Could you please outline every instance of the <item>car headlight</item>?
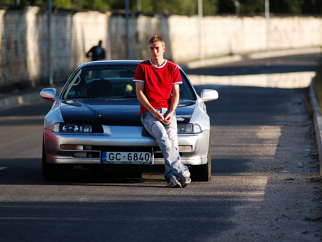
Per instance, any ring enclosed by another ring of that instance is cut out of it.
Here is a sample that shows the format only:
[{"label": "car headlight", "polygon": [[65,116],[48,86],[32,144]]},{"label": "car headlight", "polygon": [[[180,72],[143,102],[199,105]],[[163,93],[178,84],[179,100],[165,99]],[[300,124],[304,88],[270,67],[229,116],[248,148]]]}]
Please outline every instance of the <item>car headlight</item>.
[{"label": "car headlight", "polygon": [[90,125],[86,125],[72,124],[58,123],[57,123],[53,126],[52,131],[54,132],[71,133],[90,133],[93,131],[93,127]]},{"label": "car headlight", "polygon": [[178,124],[177,128],[178,134],[197,134],[202,132],[202,130],[199,124],[194,124],[188,123],[190,124]]}]

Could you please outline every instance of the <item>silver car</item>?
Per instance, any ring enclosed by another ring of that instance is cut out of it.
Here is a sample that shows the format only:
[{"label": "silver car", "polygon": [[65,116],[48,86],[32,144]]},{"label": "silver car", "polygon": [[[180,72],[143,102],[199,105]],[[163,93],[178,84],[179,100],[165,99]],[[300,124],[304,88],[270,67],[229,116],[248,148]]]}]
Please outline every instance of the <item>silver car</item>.
[{"label": "silver car", "polygon": [[[85,63],[81,65],[75,70],[67,81],[59,95],[55,88],[46,88],[41,91],[40,96],[46,99],[53,100],[54,104],[46,116],[44,123],[42,159],[42,173],[45,180],[63,179],[65,169],[78,165],[95,169],[116,168],[137,169],[142,170],[152,166],[164,166],[163,156],[155,140],[143,127],[140,120],[140,104],[136,97],[136,87],[133,79],[136,68],[140,61],[128,61],[104,61]],[[204,102],[217,99],[218,95],[217,91],[209,89],[201,90],[201,97],[199,97],[184,72],[180,69],[183,82],[180,86],[180,101],[176,112],[177,116],[179,149],[183,163],[190,167],[192,181],[207,181],[211,179],[211,169],[210,120]]]}]

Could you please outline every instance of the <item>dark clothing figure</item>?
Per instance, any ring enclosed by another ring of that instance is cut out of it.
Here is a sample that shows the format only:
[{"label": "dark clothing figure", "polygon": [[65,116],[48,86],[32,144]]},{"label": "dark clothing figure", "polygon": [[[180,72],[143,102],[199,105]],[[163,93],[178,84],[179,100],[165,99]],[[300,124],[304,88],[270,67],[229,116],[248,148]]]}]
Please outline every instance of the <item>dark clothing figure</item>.
[{"label": "dark clothing figure", "polygon": [[86,55],[87,57],[91,57],[92,62],[93,61],[102,60],[106,58],[105,50],[102,47],[102,41],[100,40],[97,46],[93,46],[87,53]]}]

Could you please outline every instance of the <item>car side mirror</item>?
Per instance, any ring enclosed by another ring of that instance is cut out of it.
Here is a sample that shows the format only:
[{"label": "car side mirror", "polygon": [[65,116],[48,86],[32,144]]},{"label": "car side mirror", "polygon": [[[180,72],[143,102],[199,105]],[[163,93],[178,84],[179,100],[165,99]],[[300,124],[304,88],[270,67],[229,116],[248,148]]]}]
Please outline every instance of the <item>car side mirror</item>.
[{"label": "car side mirror", "polygon": [[57,90],[54,88],[45,88],[41,90],[40,95],[42,98],[51,100],[55,101],[57,98]]},{"label": "car side mirror", "polygon": [[204,102],[209,101],[215,100],[218,99],[219,95],[217,91],[212,89],[203,89],[201,92],[201,97]]}]

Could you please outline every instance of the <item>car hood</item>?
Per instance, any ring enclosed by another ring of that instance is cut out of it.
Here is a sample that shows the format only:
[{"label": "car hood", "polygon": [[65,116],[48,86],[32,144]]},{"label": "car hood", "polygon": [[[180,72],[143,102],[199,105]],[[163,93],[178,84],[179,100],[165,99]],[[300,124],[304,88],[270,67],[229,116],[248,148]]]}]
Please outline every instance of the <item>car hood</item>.
[{"label": "car hood", "polygon": [[[95,124],[112,125],[125,126],[129,125],[134,126],[141,126],[140,113],[140,102],[136,99],[117,99],[113,100],[107,99],[80,99],[78,100],[69,100],[60,102],[60,107],[61,113],[65,123],[78,123]],[[184,123],[189,123],[192,114],[195,107],[195,102],[191,101],[185,102],[179,105],[176,111],[177,115],[177,120],[179,124]]]}]

